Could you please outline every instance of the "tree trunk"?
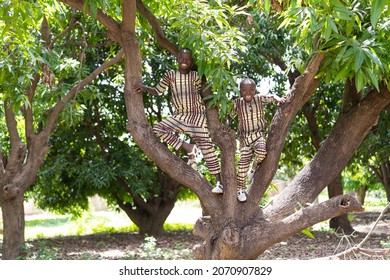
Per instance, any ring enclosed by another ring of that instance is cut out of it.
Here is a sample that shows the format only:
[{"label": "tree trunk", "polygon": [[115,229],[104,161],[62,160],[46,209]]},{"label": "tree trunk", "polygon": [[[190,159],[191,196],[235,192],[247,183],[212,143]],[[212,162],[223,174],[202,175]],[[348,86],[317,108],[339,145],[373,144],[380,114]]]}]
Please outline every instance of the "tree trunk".
[{"label": "tree trunk", "polygon": [[1,204],[3,223],[3,239],[2,260],[8,260],[15,259],[19,255],[19,251],[25,240],[24,233],[25,220],[24,219],[24,197],[22,193],[18,193],[15,197],[9,200],[1,200]]},{"label": "tree trunk", "polygon": [[383,180],[382,180],[386,194],[387,200],[387,202],[390,202],[390,161],[388,161],[381,164],[381,172]]},{"label": "tree trunk", "polygon": [[[345,215],[338,216],[331,219],[330,218],[329,224],[330,228],[335,229],[338,233],[341,229],[342,233],[349,234],[350,234],[354,232],[354,231],[353,227],[352,227],[348,218],[347,214],[343,214]],[[342,182],[341,178],[341,174],[339,174],[328,186],[328,194],[329,198],[335,197],[343,194]]]},{"label": "tree trunk", "polygon": [[177,199],[178,194],[180,191],[180,185],[174,180],[166,174],[160,171],[159,172],[159,185],[158,189],[160,190],[158,194],[151,194],[151,198],[145,200],[134,193],[130,186],[128,186],[124,180],[120,180],[120,183],[125,190],[128,191],[133,198],[133,203],[125,203],[117,197],[118,205],[138,227],[140,235],[146,235],[156,236],[161,235],[164,231],[163,227],[166,220],[173,208]]},{"label": "tree trunk", "polygon": [[367,185],[363,185],[355,189],[355,191],[357,195],[357,200],[363,205],[364,205],[366,194],[368,187]]},{"label": "tree trunk", "polygon": [[[13,259],[18,255],[21,247],[24,242],[24,228],[25,224],[24,219],[24,194],[29,187],[35,182],[37,172],[43,161],[44,156],[47,154],[48,148],[43,141],[36,142],[37,138],[31,141],[31,146],[28,152],[28,157],[24,163],[22,164],[24,157],[20,158],[16,160],[11,156],[6,166],[4,176],[0,182],[0,204],[2,211],[4,232],[3,249],[3,259]],[[14,169],[11,167],[18,167]]]}]

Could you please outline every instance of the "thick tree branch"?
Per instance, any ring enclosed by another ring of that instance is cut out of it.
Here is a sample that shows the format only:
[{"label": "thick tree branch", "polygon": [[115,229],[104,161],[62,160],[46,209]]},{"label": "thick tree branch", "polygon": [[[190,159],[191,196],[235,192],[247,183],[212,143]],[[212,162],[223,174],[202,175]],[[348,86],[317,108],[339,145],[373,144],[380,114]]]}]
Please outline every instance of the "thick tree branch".
[{"label": "thick tree branch", "polygon": [[[194,170],[165,146],[161,142],[156,136],[151,127],[148,123],[145,116],[143,100],[141,95],[133,93],[133,84],[141,80],[143,76],[141,72],[142,68],[140,64],[141,59],[138,42],[134,30],[124,28],[125,24],[122,29],[123,33],[122,41],[126,59],[125,63],[125,83],[124,94],[128,119],[127,129],[131,134],[138,145],[153,162],[160,168],[179,183],[192,189],[204,204],[202,205],[207,209],[213,208],[222,210],[221,206],[211,192],[212,185],[198,172]],[[122,6],[129,8],[133,9],[133,6]],[[129,18],[125,20],[136,20],[133,18]]]},{"label": "thick tree branch", "polygon": [[[225,210],[225,215],[228,217],[233,217],[234,213],[238,210],[236,201],[237,192],[235,159],[236,145],[236,136],[234,131],[227,133],[222,130],[222,125],[219,119],[218,107],[210,107],[206,102],[206,114],[208,126],[213,143],[216,143],[220,150],[222,177],[222,182],[225,188],[226,197],[223,201]],[[207,82],[205,77],[202,77],[202,97],[204,98],[212,94],[211,87],[207,87]]]},{"label": "thick tree branch", "polygon": [[[270,245],[278,243],[284,240],[290,236],[303,230],[319,222],[347,213],[356,211],[359,212],[364,210],[355,197],[346,195],[341,195],[316,205],[301,209],[282,220],[273,223],[265,221],[262,223],[254,223],[243,229],[242,236],[248,237],[242,245],[241,251],[251,255],[247,255],[250,259],[255,258],[266,250]],[[272,236],[272,243],[270,244],[269,240],[263,241],[263,236]],[[252,248],[253,244],[258,244],[257,248]],[[246,244],[252,244],[247,249],[245,244]]]},{"label": "thick tree branch", "polygon": [[272,219],[278,219],[293,211],[296,206],[308,202],[312,202],[318,195],[346,165],[373,125],[377,123],[380,112],[390,103],[390,94],[385,85],[381,84],[381,92],[372,91],[359,103],[346,112],[341,113],[330,135],[325,141],[311,162],[305,166],[297,176],[292,180],[284,191],[273,200],[273,204],[268,206],[264,212]]},{"label": "thick tree branch", "polygon": [[172,55],[176,56],[178,53],[179,49],[177,45],[172,42],[166,37],[162,28],[158,20],[143,3],[142,0],[137,0],[137,8],[138,10],[142,15],[148,21],[152,28],[156,38],[158,44],[165,49],[169,51]]},{"label": "thick tree branch", "polygon": [[136,3],[132,0],[123,0],[122,3],[122,12],[123,20],[121,24],[123,32],[128,32],[135,33],[136,15]]},{"label": "thick tree branch", "polygon": [[5,114],[6,124],[10,139],[10,153],[5,170],[10,174],[14,174],[19,168],[25,157],[26,149],[25,145],[23,143],[20,138],[19,133],[17,129],[17,124],[14,113],[12,107],[8,105],[8,100],[4,101]]},{"label": "thick tree branch", "polygon": [[279,159],[284,146],[287,133],[292,122],[297,113],[309,99],[311,95],[317,87],[320,81],[320,80],[315,77],[319,70],[325,56],[322,52],[314,56],[307,66],[305,72],[296,79],[292,87],[286,96],[287,102],[277,109],[269,129],[267,144],[267,156],[255,174],[253,184],[249,190],[249,201],[258,204],[273,178],[279,165]]}]

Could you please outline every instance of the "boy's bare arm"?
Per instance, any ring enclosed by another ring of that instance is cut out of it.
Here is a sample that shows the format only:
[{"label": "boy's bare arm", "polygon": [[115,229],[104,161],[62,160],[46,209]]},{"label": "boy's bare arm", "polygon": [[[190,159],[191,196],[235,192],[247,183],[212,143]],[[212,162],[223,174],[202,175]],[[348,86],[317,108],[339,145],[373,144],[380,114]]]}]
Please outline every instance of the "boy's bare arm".
[{"label": "boy's bare arm", "polygon": [[141,83],[142,82],[137,82],[136,84],[135,82],[133,89],[133,93],[141,93],[145,91],[151,94],[152,95],[156,95],[158,94],[156,89],[152,87],[147,86]]},{"label": "boy's bare arm", "polygon": [[265,95],[266,97],[271,98],[275,101],[276,101],[278,106],[279,106],[286,102],[286,97],[282,96],[284,97],[280,97],[274,94],[268,94],[270,95]]}]

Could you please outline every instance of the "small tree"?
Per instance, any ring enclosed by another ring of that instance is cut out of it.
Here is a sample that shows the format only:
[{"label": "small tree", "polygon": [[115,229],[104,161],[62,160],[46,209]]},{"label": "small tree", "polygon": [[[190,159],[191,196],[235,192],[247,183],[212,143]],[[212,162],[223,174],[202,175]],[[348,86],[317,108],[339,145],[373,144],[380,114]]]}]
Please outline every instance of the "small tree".
[{"label": "small tree", "polygon": [[[2,259],[13,259],[18,255],[20,247],[24,242],[24,211],[23,204],[25,192],[36,182],[38,170],[42,165],[50,147],[49,138],[55,127],[58,120],[74,117],[82,111],[77,102],[77,94],[104,70],[121,60],[123,54],[120,50],[117,55],[111,53],[107,61],[101,60],[101,64],[91,69],[87,69],[84,64],[85,54],[85,49],[88,45],[88,40],[85,36],[85,32],[94,32],[84,29],[85,25],[76,14],[57,3],[57,9],[49,8],[54,2],[47,2],[41,6],[37,2],[23,1],[7,3],[1,7],[1,15],[5,17],[6,21],[0,23],[3,29],[1,40],[1,61],[0,84],[1,106],[0,115],[6,124],[1,133],[0,168],[0,205],[2,210],[3,224],[3,236]],[[61,25],[64,21],[68,24]],[[93,42],[93,36],[89,37]]]}]

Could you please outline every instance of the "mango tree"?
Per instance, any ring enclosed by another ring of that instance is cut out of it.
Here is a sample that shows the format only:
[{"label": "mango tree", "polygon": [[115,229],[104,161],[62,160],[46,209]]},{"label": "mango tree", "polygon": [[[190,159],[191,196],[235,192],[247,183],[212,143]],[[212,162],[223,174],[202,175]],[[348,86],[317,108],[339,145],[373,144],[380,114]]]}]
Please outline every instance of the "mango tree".
[{"label": "mango tree", "polygon": [[[104,1],[90,2],[63,0],[74,8],[87,11],[108,29],[111,37],[123,46],[125,57],[125,75],[124,96],[126,104],[128,121],[127,129],[144,152],[163,170],[179,182],[193,190],[200,200],[207,216],[201,217],[195,226],[194,233],[205,240],[194,251],[198,259],[254,259],[270,246],[316,223],[353,211],[361,211],[362,207],[353,196],[340,195],[314,206],[310,204],[345,166],[377,120],[380,113],[390,100],[389,89],[387,85],[388,69],[388,40],[387,13],[380,1],[304,1],[282,1],[284,5],[276,5],[280,1],[271,1],[280,13],[282,21],[280,28],[286,28],[295,40],[295,44],[305,51],[306,55],[296,59],[300,73],[287,94],[288,102],[277,110],[270,125],[267,144],[268,155],[255,174],[254,183],[249,191],[247,203],[238,203],[236,196],[235,149],[235,134],[223,133],[218,113],[226,109],[226,91],[234,80],[228,73],[231,61],[237,59],[235,50],[245,48],[238,30],[230,26],[229,17],[235,12],[240,12],[239,7],[232,8],[218,1],[214,5],[201,1],[170,1],[168,10],[165,1],[148,1],[148,6],[142,1],[122,1],[121,9],[122,21],[116,21],[107,13]],[[180,45],[194,48],[199,72],[206,77],[210,85],[204,93],[212,106],[208,110],[208,121],[213,140],[221,151],[222,174],[225,191],[223,195],[212,195],[211,183],[174,154],[156,138],[145,117],[143,99],[132,92],[133,84],[142,79],[142,61],[137,34],[137,12],[149,22],[158,43],[174,55]],[[322,79],[328,83],[343,81],[347,82],[354,81],[352,91],[362,92],[362,99],[340,112],[331,132],[311,160],[295,177],[283,192],[274,199],[273,203],[261,210],[259,204],[277,170],[280,158],[290,126],[297,113],[306,104]],[[173,43],[165,35],[163,26],[177,31],[179,39]],[[271,13],[269,5],[266,10]]]},{"label": "mango tree", "polygon": [[57,2],[43,1],[10,1],[1,6],[2,28],[1,42],[0,99],[1,134],[0,161],[0,203],[3,221],[3,236],[2,259],[13,259],[18,255],[20,247],[24,242],[24,194],[36,181],[38,172],[50,147],[49,138],[56,126],[57,122],[70,122],[83,112],[77,101],[77,94],[94,79],[106,69],[121,60],[123,51],[107,51],[108,56],[92,67],[85,67],[85,55],[89,40],[94,45],[93,37],[86,37],[86,33],[92,34],[100,29],[84,25],[69,8]]}]

